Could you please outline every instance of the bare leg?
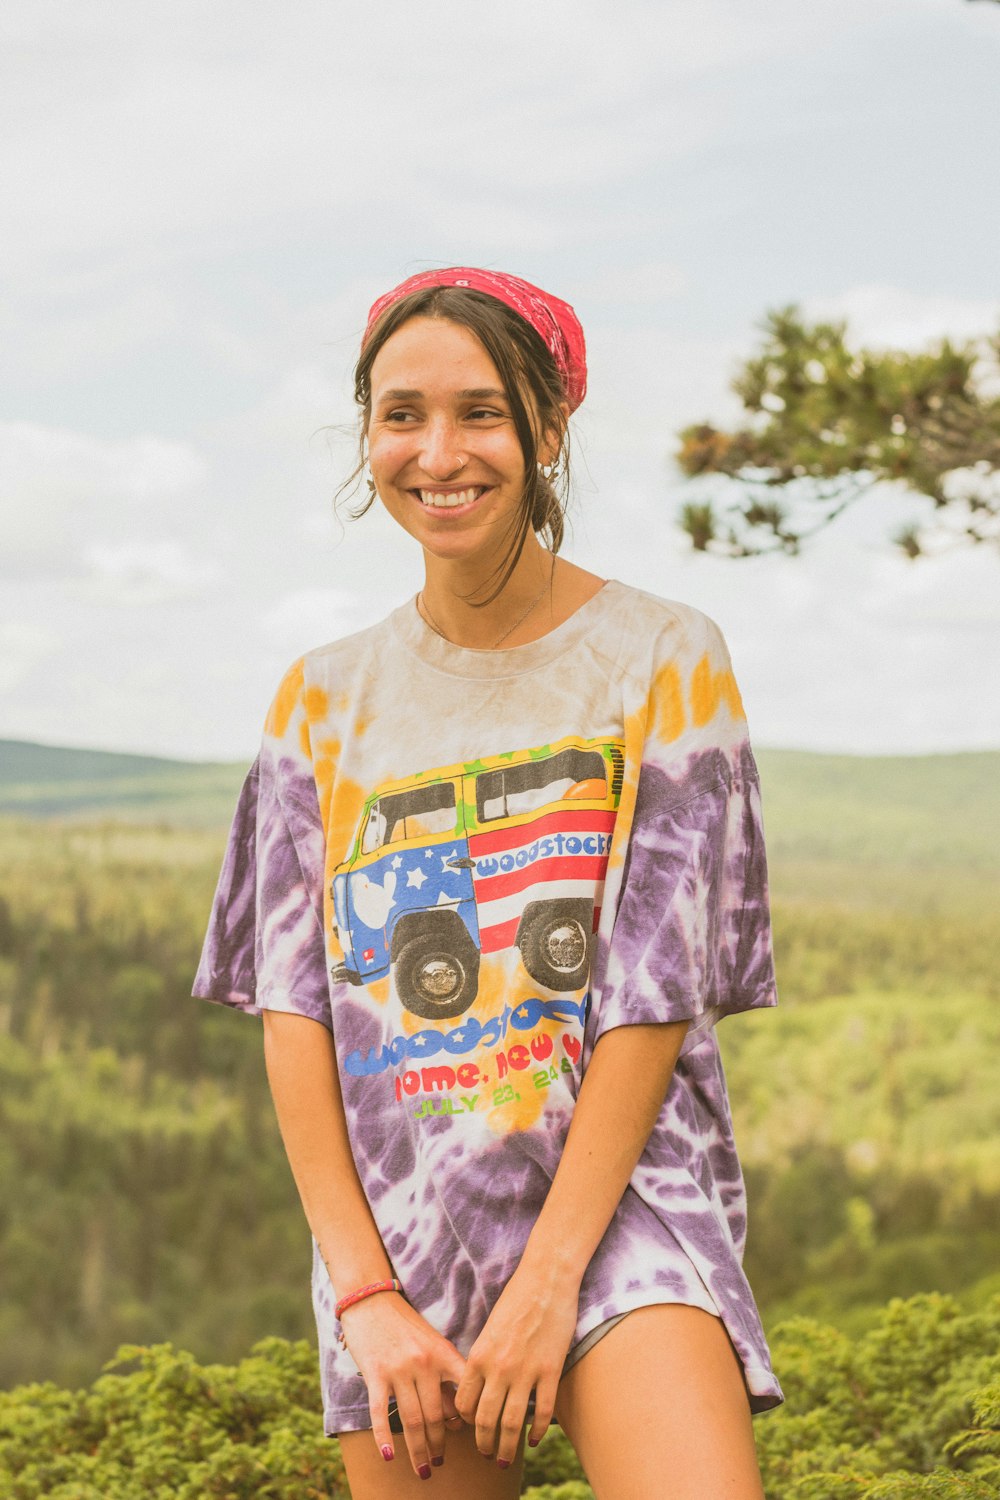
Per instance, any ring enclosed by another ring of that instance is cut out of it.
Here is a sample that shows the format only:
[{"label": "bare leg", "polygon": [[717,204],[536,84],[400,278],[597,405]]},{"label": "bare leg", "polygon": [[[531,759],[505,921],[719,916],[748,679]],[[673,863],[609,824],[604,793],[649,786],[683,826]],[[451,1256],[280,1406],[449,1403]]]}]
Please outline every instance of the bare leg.
[{"label": "bare leg", "polygon": [[413,1470],[402,1435],[395,1435],[396,1457],[390,1462],[385,1462],[378,1450],[370,1430],[341,1434],[340,1439],[352,1500],[407,1500],[418,1496],[441,1500],[515,1500],[520,1493],[523,1458],[523,1439],[516,1462],[507,1470],[500,1470],[493,1459],[487,1460],[477,1451],[472,1428],[464,1427],[456,1432],[446,1431],[444,1465],[432,1469],[431,1481],[423,1482]]},{"label": "bare leg", "polygon": [[612,1329],[561,1379],[556,1416],[574,1446],[598,1500],[748,1500],[764,1500],[755,1451],[749,1408],[739,1363],[720,1320],[700,1309],[676,1304],[639,1308]]}]

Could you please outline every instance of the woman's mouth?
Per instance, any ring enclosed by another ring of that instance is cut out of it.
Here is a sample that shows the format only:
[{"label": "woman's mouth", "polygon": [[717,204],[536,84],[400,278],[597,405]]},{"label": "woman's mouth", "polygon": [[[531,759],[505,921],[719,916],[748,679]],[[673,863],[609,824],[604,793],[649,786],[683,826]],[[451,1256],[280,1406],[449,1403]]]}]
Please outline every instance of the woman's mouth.
[{"label": "woman's mouth", "polygon": [[439,510],[451,510],[469,506],[479,500],[491,486],[470,486],[460,490],[417,489],[411,491],[425,508]]}]

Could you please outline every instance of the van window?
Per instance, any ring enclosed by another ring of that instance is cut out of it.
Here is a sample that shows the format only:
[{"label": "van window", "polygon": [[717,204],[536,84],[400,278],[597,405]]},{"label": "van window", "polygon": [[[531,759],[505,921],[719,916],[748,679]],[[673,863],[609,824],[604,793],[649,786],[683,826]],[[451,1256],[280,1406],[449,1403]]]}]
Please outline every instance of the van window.
[{"label": "van window", "polygon": [[607,795],[607,767],[602,753],[570,747],[553,755],[479,774],[476,780],[477,813],[480,823],[517,815],[574,797],[574,789],[579,788],[577,795],[603,800]]},{"label": "van window", "polygon": [[362,837],[361,848],[362,854],[368,854],[377,849],[384,840],[385,820],[380,812],[377,800],[370,809]]},{"label": "van window", "polygon": [[367,854],[385,846],[415,838],[454,834],[456,830],[456,796],[454,782],[442,781],[380,797],[370,810],[362,838],[361,853]]}]

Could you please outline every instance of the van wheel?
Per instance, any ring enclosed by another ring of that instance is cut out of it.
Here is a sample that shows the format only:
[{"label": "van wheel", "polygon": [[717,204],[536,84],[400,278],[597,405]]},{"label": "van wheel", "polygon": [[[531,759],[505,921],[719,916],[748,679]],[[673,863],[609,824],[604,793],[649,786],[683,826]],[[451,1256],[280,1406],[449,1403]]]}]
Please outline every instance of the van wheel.
[{"label": "van wheel", "polygon": [[546,903],[534,912],[522,926],[517,940],[525,970],[537,983],[560,993],[568,993],[581,987],[585,982],[589,966],[591,929],[593,921],[593,906],[583,902]]},{"label": "van wheel", "polygon": [[450,944],[434,934],[425,933],[412,939],[402,947],[392,969],[396,991],[403,1004],[411,1013],[427,1019],[451,1018],[464,1013],[474,1001],[478,990],[479,954],[471,945]]}]

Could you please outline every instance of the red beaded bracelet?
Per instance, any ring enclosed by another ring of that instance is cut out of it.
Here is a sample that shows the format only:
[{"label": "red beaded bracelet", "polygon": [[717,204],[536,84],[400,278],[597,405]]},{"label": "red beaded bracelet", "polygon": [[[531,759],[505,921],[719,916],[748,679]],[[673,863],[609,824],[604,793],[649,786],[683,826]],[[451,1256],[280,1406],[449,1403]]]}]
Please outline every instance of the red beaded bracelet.
[{"label": "red beaded bracelet", "polygon": [[403,1290],[401,1283],[397,1279],[393,1278],[365,1285],[340,1299],[335,1305],[335,1317],[339,1320],[344,1310],[350,1306],[378,1293],[385,1292],[396,1292],[401,1294]]}]

